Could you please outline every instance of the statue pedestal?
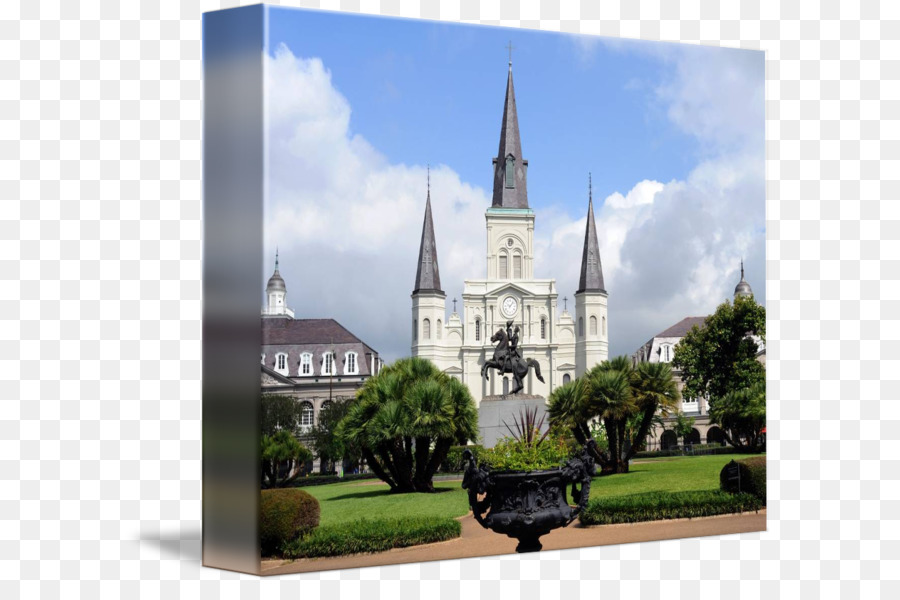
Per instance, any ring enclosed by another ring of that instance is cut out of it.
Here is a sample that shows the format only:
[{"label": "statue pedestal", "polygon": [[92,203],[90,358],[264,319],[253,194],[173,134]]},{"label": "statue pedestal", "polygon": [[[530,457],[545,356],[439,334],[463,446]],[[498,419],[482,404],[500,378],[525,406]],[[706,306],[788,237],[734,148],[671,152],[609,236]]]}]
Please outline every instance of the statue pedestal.
[{"label": "statue pedestal", "polygon": [[[546,400],[543,396],[520,393],[516,394],[484,396],[479,405],[479,433],[484,447],[489,448],[494,446],[498,440],[511,435],[504,422],[514,431],[517,431],[515,423],[527,409],[537,408],[537,421],[544,417],[546,410]],[[546,431],[549,427],[549,417],[545,417],[541,432]]]}]

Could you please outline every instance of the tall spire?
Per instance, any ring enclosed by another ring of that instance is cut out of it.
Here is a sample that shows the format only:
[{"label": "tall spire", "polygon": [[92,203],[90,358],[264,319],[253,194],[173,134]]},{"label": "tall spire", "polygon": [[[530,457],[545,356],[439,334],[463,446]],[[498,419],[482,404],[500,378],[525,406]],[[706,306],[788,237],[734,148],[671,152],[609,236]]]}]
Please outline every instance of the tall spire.
[{"label": "tall spire", "polygon": [[605,292],[596,226],[594,216],[592,200],[592,188],[591,177],[589,173],[589,204],[583,253],[579,286],[577,293],[586,292]]},{"label": "tall spire", "polygon": [[414,287],[413,294],[423,291],[434,291],[442,293],[440,282],[437,253],[430,197],[430,168],[429,166],[428,187],[424,220],[419,255],[415,286]]},{"label": "tall spire", "polygon": [[734,296],[735,300],[739,297],[749,297],[753,296],[752,288],[749,284],[745,279],[743,260],[741,260],[741,278],[740,282],[736,286],[734,292]]},{"label": "tall spire", "polygon": [[511,208],[528,208],[526,180],[526,173],[528,161],[523,159],[519,132],[512,71],[512,62],[510,57],[508,75],[499,146],[497,157],[493,159],[494,169],[494,179],[492,207]]}]

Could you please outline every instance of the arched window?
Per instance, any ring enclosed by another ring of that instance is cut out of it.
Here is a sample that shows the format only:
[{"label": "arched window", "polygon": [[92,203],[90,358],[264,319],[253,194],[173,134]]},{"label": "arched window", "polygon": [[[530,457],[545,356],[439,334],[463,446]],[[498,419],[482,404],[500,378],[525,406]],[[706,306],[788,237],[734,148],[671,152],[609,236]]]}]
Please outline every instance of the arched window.
[{"label": "arched window", "polygon": [[358,363],[357,356],[358,356],[356,352],[347,352],[345,356],[345,365],[344,374],[358,374]]},{"label": "arched window", "polygon": [[541,318],[540,323],[540,335],[541,339],[546,339],[546,320],[545,318]]},{"label": "arched window", "polygon": [[330,352],[328,352],[323,355],[322,362],[322,375],[334,375],[334,355]]},{"label": "arched window", "polygon": [[300,361],[300,376],[308,376],[313,374],[312,365],[312,353],[302,353]]},{"label": "arched window", "polygon": [[438,339],[442,339],[442,323],[441,319],[438,319],[436,323],[436,338]]},{"label": "arched window", "polygon": [[425,318],[423,321],[423,340],[429,340],[431,335],[430,326],[431,324],[429,319]]},{"label": "arched window", "polygon": [[595,336],[597,335],[597,320],[595,316],[591,316],[590,319],[589,323],[590,329],[589,328],[590,334],[590,335]]},{"label": "arched window", "polygon": [[521,254],[517,253],[513,256],[513,278],[518,279],[522,279],[522,258]]},{"label": "arched window", "polygon": [[417,322],[414,318],[412,325],[413,323],[413,341],[417,341]]},{"label": "arched window", "polygon": [[602,316],[602,335],[605,337],[607,334],[606,319],[605,315],[603,318]]},{"label": "arched window", "polygon": [[314,408],[311,402],[305,401],[301,403],[300,412],[300,423],[301,427],[308,428],[312,427],[314,423]]},{"label": "arched window", "polygon": [[584,337],[584,326],[583,317],[579,317],[579,337]]},{"label": "arched window", "polygon": [[508,257],[506,253],[501,253],[499,257],[499,272],[498,279],[508,279],[509,274],[508,271]]},{"label": "arched window", "polygon": [[333,401],[329,400],[327,400],[322,403],[321,408],[320,410],[324,410],[333,405]]},{"label": "arched window", "polygon": [[481,337],[481,323],[480,319],[475,318],[475,324],[474,328],[475,330],[474,337],[475,341],[480,341]]},{"label": "arched window", "polygon": [[567,373],[563,375],[563,383],[564,385],[570,383],[571,379],[571,376]]},{"label": "arched window", "polygon": [[515,181],[514,177],[515,171],[515,161],[514,156],[510,155],[506,157],[505,180],[506,178],[505,185],[508,188],[515,188]]},{"label": "arched window", "polygon": [[667,344],[660,346],[660,362],[671,362],[672,355],[671,350],[671,346]]},{"label": "arched window", "polygon": [[278,353],[275,357],[275,361],[274,370],[279,373],[283,375],[288,375],[288,355],[285,353]]}]

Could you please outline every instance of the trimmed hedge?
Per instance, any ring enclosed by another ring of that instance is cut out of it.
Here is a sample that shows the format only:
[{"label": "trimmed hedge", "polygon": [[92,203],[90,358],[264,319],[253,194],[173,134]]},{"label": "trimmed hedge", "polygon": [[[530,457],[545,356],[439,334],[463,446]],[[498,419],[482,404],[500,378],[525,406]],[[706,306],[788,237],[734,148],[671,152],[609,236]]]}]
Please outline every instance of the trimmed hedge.
[{"label": "trimmed hedge", "polygon": [[461,533],[461,524],[457,519],[441,517],[415,517],[413,518],[369,520],[365,519],[339,524],[320,527],[307,536],[289,543],[285,548],[285,557],[290,558],[308,558],[379,552],[391,549],[442,541],[458,537]]},{"label": "trimmed hedge", "polygon": [[731,494],[717,490],[664,493],[658,492],[596,499],[591,501],[579,517],[582,525],[600,525],[649,521],[665,519],[692,518],[753,511],[758,511],[763,505],[755,496],[748,494]]},{"label": "trimmed hedge", "polygon": [[358,480],[377,479],[376,475],[372,473],[365,473],[363,474],[346,474],[341,478],[334,475],[311,475],[308,477],[299,478],[290,482],[289,487],[295,488],[330,484],[335,483],[340,483]]},{"label": "trimmed hedge", "polygon": [[286,543],[308,533],[319,525],[320,509],[318,500],[303,490],[284,488],[261,490],[260,509],[260,536],[261,552],[263,556],[272,556],[278,554]]},{"label": "trimmed hedge", "polygon": [[468,466],[463,457],[464,451],[468,449],[473,452],[476,464],[481,464],[487,451],[482,445],[461,445],[459,446],[452,446],[448,451],[447,455],[441,463],[439,471],[446,473],[457,473],[465,471]]},{"label": "trimmed hedge", "polygon": [[[757,456],[735,462],[739,465],[740,475],[740,492],[752,494],[765,506],[766,504],[766,456]],[[738,489],[737,482],[725,482],[725,468],[729,465],[725,465],[720,473],[720,488],[725,491],[731,493],[737,493]]]}]

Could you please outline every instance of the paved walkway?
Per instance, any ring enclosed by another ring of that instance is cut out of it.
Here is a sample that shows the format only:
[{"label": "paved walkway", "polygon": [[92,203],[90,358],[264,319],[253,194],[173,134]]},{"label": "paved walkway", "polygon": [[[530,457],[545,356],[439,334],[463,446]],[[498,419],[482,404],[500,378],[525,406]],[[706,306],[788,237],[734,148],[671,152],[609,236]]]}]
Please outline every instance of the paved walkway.
[{"label": "paved walkway", "polygon": [[[276,560],[262,562],[262,575],[271,575],[354,568],[393,564],[464,558],[514,553],[518,541],[480,527],[471,514],[460,518],[462,525],[461,537],[448,541],[391,550],[380,553],[328,558],[298,560],[293,562]],[[681,519],[628,524],[587,527],[580,527],[577,521],[567,528],[555,530],[540,539],[544,550],[551,550],[694,537],[762,531],[766,531],[766,512],[764,508],[761,512],[690,519]]]}]

